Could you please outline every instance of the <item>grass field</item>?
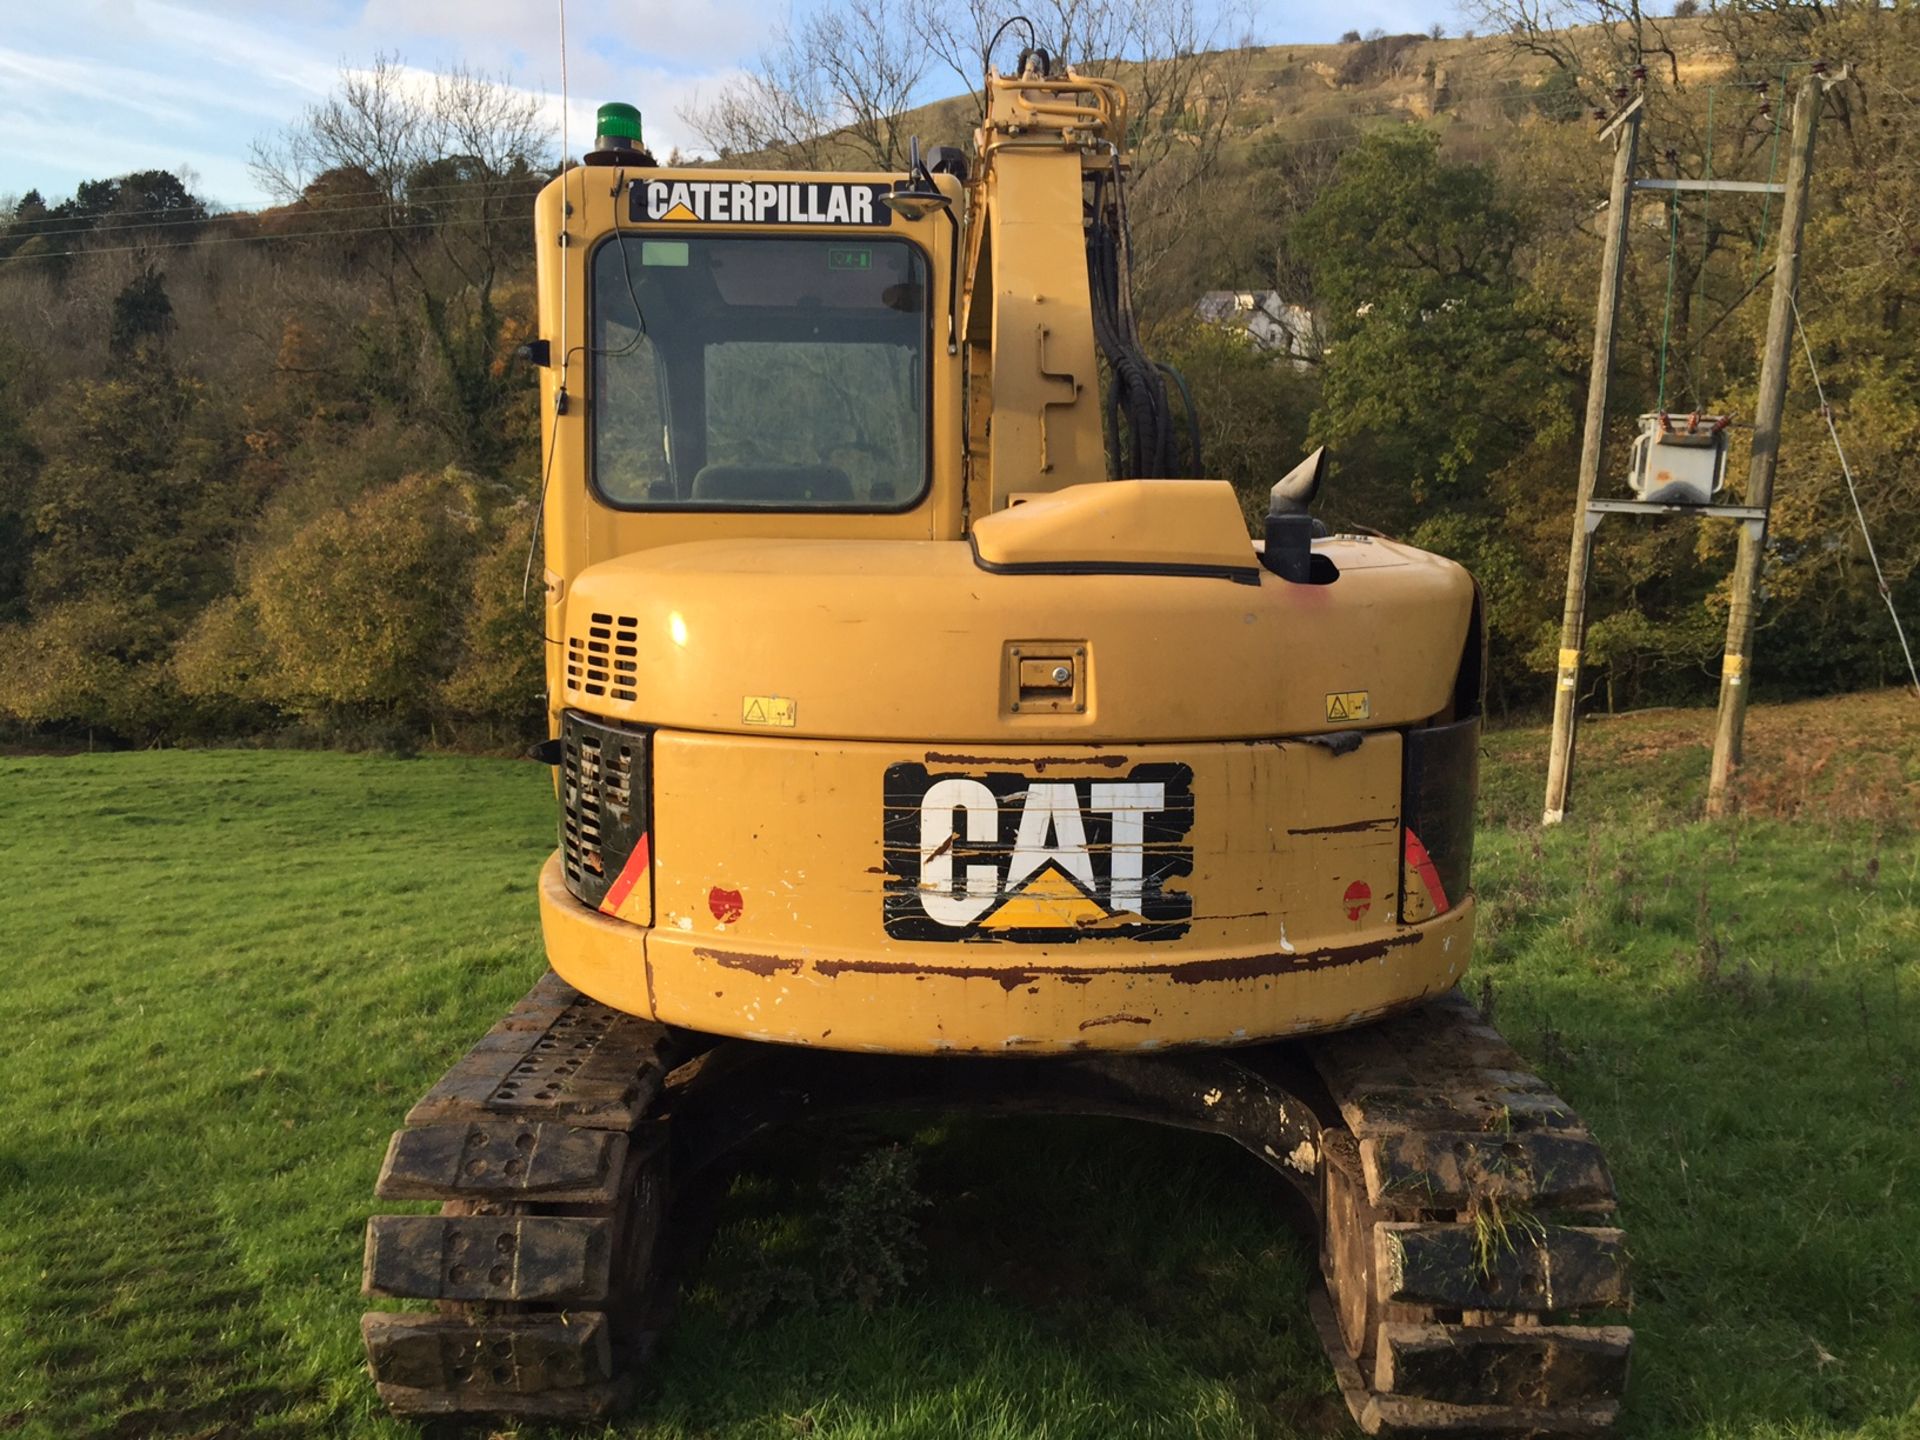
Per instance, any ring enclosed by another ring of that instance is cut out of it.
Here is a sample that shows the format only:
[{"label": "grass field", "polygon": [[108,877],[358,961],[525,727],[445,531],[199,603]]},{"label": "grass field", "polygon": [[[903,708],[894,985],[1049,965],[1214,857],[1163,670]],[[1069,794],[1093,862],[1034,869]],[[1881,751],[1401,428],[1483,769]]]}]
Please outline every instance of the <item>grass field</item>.
[{"label": "grass field", "polygon": [[[0,934],[11,975],[0,996],[10,1111],[0,1135],[0,1433],[37,1436],[414,1435],[375,1413],[356,1338],[361,1232],[385,1138],[409,1103],[540,971],[531,876],[551,837],[545,772],[514,762],[229,751],[0,759]],[[1626,1432],[1634,1436],[1920,1436],[1920,729],[1911,700],[1883,695],[1754,713],[1749,814],[1721,825],[1696,820],[1710,716],[1679,711],[1589,725],[1575,823],[1537,830],[1541,736],[1517,730],[1489,741],[1479,879],[1486,919],[1476,973],[1508,1034],[1588,1117],[1611,1154],[1634,1258],[1638,1344]],[[809,1273],[838,1215],[832,1182],[875,1136],[850,1128],[787,1147],[735,1187],[717,1247],[637,1411],[600,1434],[675,1437],[1339,1436],[1351,1433],[1302,1312],[1308,1265],[1279,1220],[1271,1177],[1221,1142],[1094,1122],[937,1122],[913,1131],[928,1266],[903,1299],[871,1310],[827,1298]]]}]

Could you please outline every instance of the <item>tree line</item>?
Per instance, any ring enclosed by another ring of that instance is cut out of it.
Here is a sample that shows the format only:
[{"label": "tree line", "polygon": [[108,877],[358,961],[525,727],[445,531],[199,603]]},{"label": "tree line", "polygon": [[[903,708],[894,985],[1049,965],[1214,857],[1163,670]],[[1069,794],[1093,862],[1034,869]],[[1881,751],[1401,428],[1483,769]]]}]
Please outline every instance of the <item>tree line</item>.
[{"label": "tree line", "polygon": [[[267,735],[317,743],[507,747],[539,729],[542,677],[537,610],[525,593],[539,480],[536,385],[514,354],[535,329],[530,199],[559,163],[531,101],[490,77],[456,70],[423,88],[383,59],[256,150],[256,169],[279,203],[249,215],[213,214],[184,178],[156,171],[91,181],[63,200],[31,193],[0,206],[0,734],[11,741],[201,742]],[[1920,593],[1920,347],[1910,322],[1920,291],[1920,14],[1907,7],[1746,3],[1664,20],[1604,0],[1484,6],[1485,39],[1440,53],[1429,36],[1376,37],[1343,46],[1320,82],[1281,47],[1245,47],[1241,16],[1176,0],[1060,0],[994,54],[1036,43],[1133,91],[1138,305],[1152,349],[1183,372],[1203,415],[1209,472],[1232,479],[1256,515],[1269,485],[1313,443],[1330,443],[1339,462],[1321,509],[1335,526],[1403,537],[1469,563],[1487,592],[1496,708],[1531,713],[1549,694],[1592,314],[1606,169],[1590,116],[1645,88],[1644,168],[1661,175],[1767,176],[1790,86],[1815,56],[1850,67],[1827,97],[1800,307],[1899,607],[1912,616]],[[839,0],[783,33],[739,81],[689,115],[716,154],[822,167],[899,168],[906,136],[958,144],[977,113],[976,62],[1007,17],[988,0],[931,8],[912,0]],[[1636,414],[1658,408],[1750,416],[1776,206],[1689,195],[1641,203],[1630,247],[1607,469],[1617,487]],[[1801,359],[1792,378],[1756,671],[1763,696],[1896,682],[1899,657]],[[1594,569],[1588,703],[1621,707],[1711,698],[1734,534],[1704,521],[1633,522],[1603,532]],[[1194,316],[1194,300],[1209,289],[1275,290],[1318,316],[1316,352],[1282,356]],[[1432,110],[1418,118],[1302,104],[1306,84],[1349,86],[1420,64]],[[943,65],[966,91],[901,118]],[[1473,92],[1474,73],[1523,75]]]}]

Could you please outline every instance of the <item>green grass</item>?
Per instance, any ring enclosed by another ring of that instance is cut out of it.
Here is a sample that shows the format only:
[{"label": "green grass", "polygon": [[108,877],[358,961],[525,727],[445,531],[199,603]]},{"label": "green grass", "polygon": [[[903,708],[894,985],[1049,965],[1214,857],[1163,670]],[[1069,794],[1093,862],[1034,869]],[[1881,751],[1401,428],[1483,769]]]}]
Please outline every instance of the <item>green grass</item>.
[{"label": "green grass", "polygon": [[[377,1413],[356,1338],[361,1233],[384,1140],[407,1105],[541,970],[530,882],[552,825],[544,771],[514,762],[246,752],[183,752],[0,761],[0,930],[11,972],[0,996],[10,1106],[0,1136],[0,1435],[417,1435]],[[1589,1118],[1611,1156],[1634,1256],[1638,1345],[1626,1430],[1631,1436],[1920,1436],[1920,850],[1912,818],[1917,727],[1888,697],[1755,713],[1750,815],[1715,826],[1695,820],[1708,719],[1693,711],[1588,726],[1580,784],[1588,819],[1538,832],[1538,733],[1491,737],[1479,871],[1485,922],[1474,982],[1490,988],[1499,1023]],[[1351,1434],[1303,1314],[1308,1264],[1282,1222],[1280,1182],[1221,1142],[1103,1122],[927,1122],[905,1131],[919,1160],[927,1267],[904,1300],[872,1311],[820,1297],[817,1256],[834,1218],[826,1183],[886,1133],[852,1125],[784,1143],[734,1189],[718,1244],[635,1412],[595,1434],[676,1437],[1327,1436]]]}]

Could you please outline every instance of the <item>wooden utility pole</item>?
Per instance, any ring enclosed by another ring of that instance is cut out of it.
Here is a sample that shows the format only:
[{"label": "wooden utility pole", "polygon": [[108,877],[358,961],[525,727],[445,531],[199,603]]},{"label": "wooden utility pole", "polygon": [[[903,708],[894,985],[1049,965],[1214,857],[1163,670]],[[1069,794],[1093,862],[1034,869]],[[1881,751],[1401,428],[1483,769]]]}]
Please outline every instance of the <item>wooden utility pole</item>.
[{"label": "wooden utility pole", "polygon": [[[1794,324],[1794,303],[1799,273],[1817,115],[1824,97],[1825,81],[1817,71],[1804,81],[1795,99],[1788,173],[1781,217],[1770,310],[1752,431],[1751,462],[1744,502],[1763,511],[1769,508],[1775,475]],[[1707,815],[1718,816],[1727,810],[1729,782],[1741,759],[1748,686],[1748,669],[1765,547],[1766,523],[1741,528],[1734,573],[1707,804]]]},{"label": "wooden utility pole", "polygon": [[1577,717],[1576,707],[1585,618],[1587,571],[1591,553],[1591,535],[1586,522],[1587,504],[1594,494],[1602,462],[1614,333],[1624,268],[1634,166],[1644,102],[1637,96],[1607,129],[1614,132],[1615,155],[1583,437],[1556,684],[1554,716],[1543,824],[1556,824],[1564,818],[1571,775]]}]

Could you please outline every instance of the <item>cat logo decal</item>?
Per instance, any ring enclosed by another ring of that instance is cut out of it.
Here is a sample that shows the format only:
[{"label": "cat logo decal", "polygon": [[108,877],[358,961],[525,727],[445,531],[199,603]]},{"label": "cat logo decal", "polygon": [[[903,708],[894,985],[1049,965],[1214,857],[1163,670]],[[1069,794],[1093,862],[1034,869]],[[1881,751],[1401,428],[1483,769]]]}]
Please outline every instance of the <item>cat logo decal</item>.
[{"label": "cat logo decal", "polygon": [[1090,938],[1171,939],[1187,932],[1194,898],[1176,882],[1192,873],[1190,834],[1195,814],[1189,766],[1153,763],[1105,778],[1043,779],[1015,772],[937,773],[918,763],[888,768],[884,784],[884,931],[895,940],[1061,942]]}]

